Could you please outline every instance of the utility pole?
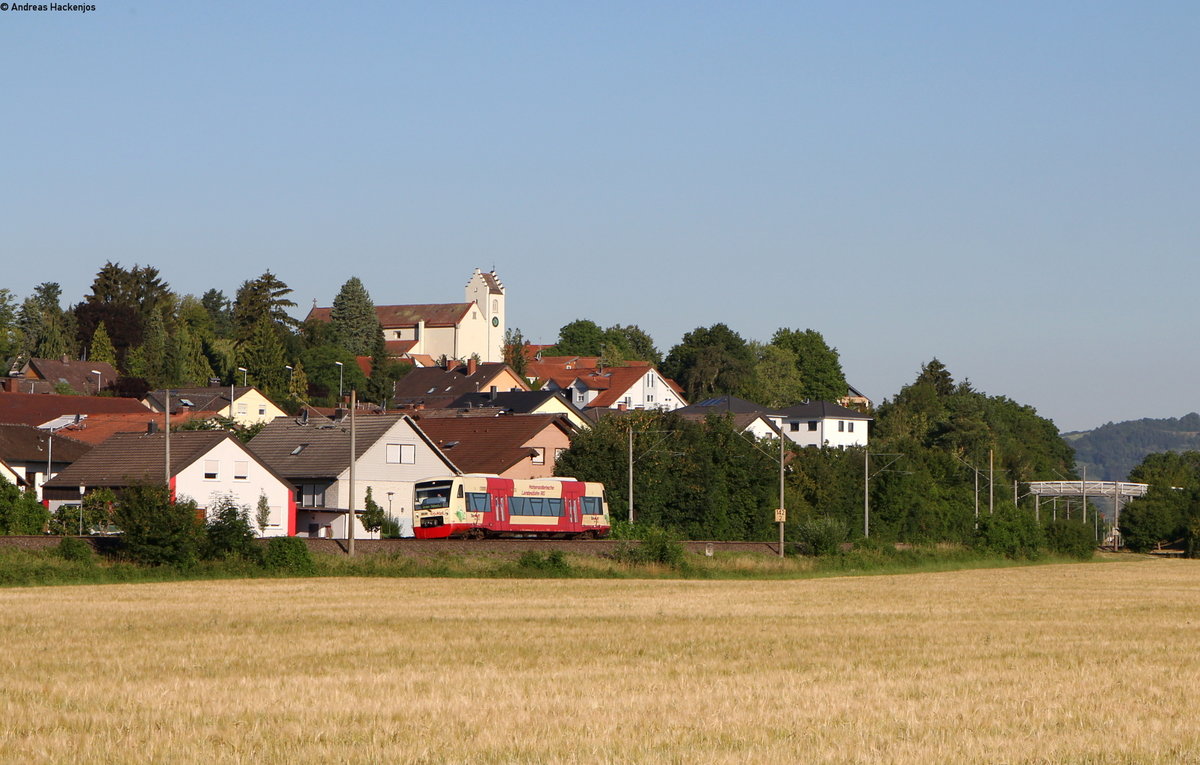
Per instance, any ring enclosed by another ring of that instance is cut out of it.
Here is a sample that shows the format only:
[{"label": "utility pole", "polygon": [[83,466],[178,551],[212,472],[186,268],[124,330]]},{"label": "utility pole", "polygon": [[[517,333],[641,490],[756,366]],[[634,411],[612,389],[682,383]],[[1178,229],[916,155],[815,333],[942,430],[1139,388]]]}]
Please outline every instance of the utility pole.
[{"label": "utility pole", "polygon": [[630,419],[628,434],[628,459],[629,463],[628,474],[628,499],[629,521],[631,525],[634,523],[634,496],[633,473],[633,423]]},{"label": "utility pole", "polygon": [[355,553],[355,479],[356,445],[355,413],[356,405],[356,389],[353,389],[351,395],[350,424],[350,453],[349,486],[348,539],[348,555],[353,557]]},{"label": "utility pole", "polygon": [[864,451],[864,538],[869,537],[869,480],[870,476],[869,465],[869,449],[865,448]]},{"label": "utility pole", "polygon": [[994,514],[994,450],[989,449],[989,515]]},{"label": "utility pole", "polygon": [[1083,513],[1081,517],[1083,523],[1086,523],[1087,498],[1086,483],[1087,470],[1085,465],[1082,470],[1081,492]]},{"label": "utility pole", "polygon": [[164,427],[165,433],[165,457],[164,461],[165,481],[167,488],[169,499],[170,489],[171,470],[170,463],[170,411],[171,407],[170,400],[170,390],[167,388],[165,398],[165,423]]},{"label": "utility pole", "polygon": [[784,460],[785,448],[785,436],[781,426],[780,433],[779,487],[779,499],[780,517],[778,525],[779,527],[779,555],[782,559],[785,555],[784,546],[784,527],[786,515],[785,494]]}]

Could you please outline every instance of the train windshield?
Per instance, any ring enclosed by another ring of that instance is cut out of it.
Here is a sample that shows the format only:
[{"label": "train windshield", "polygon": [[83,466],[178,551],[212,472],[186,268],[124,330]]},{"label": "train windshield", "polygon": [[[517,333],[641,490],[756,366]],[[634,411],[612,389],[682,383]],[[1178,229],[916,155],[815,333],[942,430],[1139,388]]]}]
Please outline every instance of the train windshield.
[{"label": "train windshield", "polygon": [[416,507],[420,509],[434,509],[448,507],[452,488],[452,481],[434,481],[418,483],[415,489]]}]

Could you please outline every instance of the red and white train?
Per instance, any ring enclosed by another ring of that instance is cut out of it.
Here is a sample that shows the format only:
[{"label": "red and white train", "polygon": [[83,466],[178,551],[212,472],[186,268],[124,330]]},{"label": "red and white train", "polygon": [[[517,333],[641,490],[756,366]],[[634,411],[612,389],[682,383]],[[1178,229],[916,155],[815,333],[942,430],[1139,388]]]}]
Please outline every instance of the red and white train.
[{"label": "red and white train", "polygon": [[561,538],[595,538],[609,533],[610,519],[603,484],[566,478],[512,479],[482,475],[461,475],[416,482],[412,530],[417,539],[457,537],[480,538],[492,536],[541,536]]}]

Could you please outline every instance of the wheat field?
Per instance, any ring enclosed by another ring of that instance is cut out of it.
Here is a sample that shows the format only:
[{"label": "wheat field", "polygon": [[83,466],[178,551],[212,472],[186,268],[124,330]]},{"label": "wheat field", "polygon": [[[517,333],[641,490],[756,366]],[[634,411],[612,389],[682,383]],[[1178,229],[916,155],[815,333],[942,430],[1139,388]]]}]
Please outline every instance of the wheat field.
[{"label": "wheat field", "polygon": [[299,579],[15,589],[0,591],[0,761],[11,762],[295,763],[300,762],[498,763],[583,762],[1081,763],[1200,762],[1200,561],[1148,561],[781,582],[575,580]]}]

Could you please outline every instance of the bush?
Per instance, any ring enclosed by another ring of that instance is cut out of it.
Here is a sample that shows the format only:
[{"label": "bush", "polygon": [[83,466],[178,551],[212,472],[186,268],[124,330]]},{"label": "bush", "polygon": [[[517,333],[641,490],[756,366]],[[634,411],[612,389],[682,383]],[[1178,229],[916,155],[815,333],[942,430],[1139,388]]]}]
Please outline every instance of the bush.
[{"label": "bush", "polygon": [[829,518],[817,517],[800,522],[796,528],[796,534],[801,552],[806,555],[817,556],[827,556],[834,555],[840,552],[842,543],[846,540],[848,533],[845,523],[835,518]]},{"label": "bush", "polygon": [[619,562],[634,564],[656,563],[682,569],[686,564],[686,550],[673,534],[659,527],[651,527],[644,530],[641,542],[637,544],[623,543],[616,548],[613,555]]},{"label": "bush", "polygon": [[303,539],[296,537],[274,537],[269,540],[263,559],[264,564],[267,568],[277,571],[300,575],[311,575],[315,573],[315,564],[308,547]]},{"label": "bush", "polygon": [[94,559],[94,552],[90,543],[75,537],[65,537],[60,542],[55,551],[59,558],[69,561],[86,564],[92,564]]},{"label": "bush", "polygon": [[203,528],[195,503],[189,500],[172,502],[165,486],[143,484],[129,487],[122,492],[114,514],[114,521],[122,532],[122,549],[127,557],[135,562],[150,565],[170,565],[183,568],[191,567],[197,560],[203,536]]},{"label": "bush", "polygon": [[562,550],[552,550],[544,555],[536,551],[530,550],[523,553],[518,561],[518,568],[556,575],[566,575],[570,573],[570,566],[566,561]]},{"label": "bush", "polygon": [[388,539],[401,538],[401,527],[399,519],[390,515],[386,515],[381,526],[381,537]]},{"label": "bush", "polygon": [[232,497],[225,497],[216,501],[210,509],[205,529],[205,540],[204,551],[205,557],[214,558],[237,556],[251,560],[259,560],[261,556],[260,549],[254,543],[255,533],[250,524],[247,509],[236,504]]},{"label": "bush", "polygon": [[0,477],[0,534],[17,535],[40,534],[45,530],[49,519],[49,513],[37,500],[33,491],[24,491]]},{"label": "bush", "polygon": [[1053,553],[1083,560],[1092,558],[1096,547],[1095,532],[1092,527],[1080,522],[1060,519],[1052,522],[1045,527],[1045,536],[1047,548]]},{"label": "bush", "polygon": [[997,505],[994,514],[981,516],[975,538],[975,546],[983,551],[1004,556],[1011,559],[1036,559],[1040,555],[1044,540],[1041,528],[1034,519],[1032,514],[1007,503]]}]

